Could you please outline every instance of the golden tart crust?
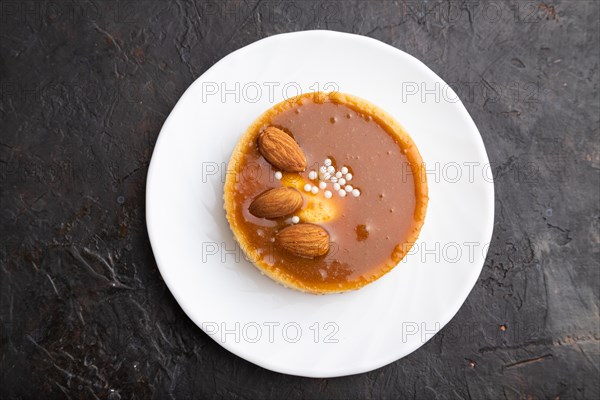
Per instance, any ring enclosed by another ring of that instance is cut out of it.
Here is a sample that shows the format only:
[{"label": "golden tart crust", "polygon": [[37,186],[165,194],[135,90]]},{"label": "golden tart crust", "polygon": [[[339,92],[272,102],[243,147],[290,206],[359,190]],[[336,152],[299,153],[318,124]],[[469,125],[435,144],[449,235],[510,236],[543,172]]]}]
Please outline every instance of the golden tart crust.
[{"label": "golden tart crust", "polygon": [[[275,281],[289,288],[314,294],[337,293],[358,289],[386,274],[402,260],[417,239],[425,220],[428,200],[428,189],[425,171],[420,153],[412,139],[399,123],[383,110],[367,101],[355,96],[338,92],[328,93],[316,92],[302,95],[280,102],[264,112],[249,126],[239,140],[229,161],[224,188],[224,206],[227,218],[235,239],[249,260],[262,272]],[[412,228],[402,240],[402,246],[398,245],[391,254],[391,261],[380,266],[367,276],[360,279],[343,280],[337,285],[319,283],[312,280],[305,280],[298,276],[287,272],[285,266],[267,262],[261,249],[255,245],[247,233],[248,225],[239,209],[242,205],[236,203],[236,185],[242,177],[238,166],[243,165],[247,152],[255,150],[258,136],[279,115],[306,102],[321,104],[329,102],[346,106],[370,118],[382,127],[398,144],[409,163],[413,179],[415,199]]]}]

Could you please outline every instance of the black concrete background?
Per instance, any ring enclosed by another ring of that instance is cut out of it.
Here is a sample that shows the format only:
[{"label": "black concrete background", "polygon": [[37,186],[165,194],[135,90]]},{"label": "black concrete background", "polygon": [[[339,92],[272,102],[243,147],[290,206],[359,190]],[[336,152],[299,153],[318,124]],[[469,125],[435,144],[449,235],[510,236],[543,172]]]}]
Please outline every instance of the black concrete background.
[{"label": "black concrete background", "polygon": [[[599,196],[599,5],[593,1],[492,1],[386,1],[262,2],[119,1],[1,1],[1,141],[0,145],[1,191],[0,375],[2,399],[65,398],[352,398],[599,399]],[[457,316],[437,336],[413,354],[384,368],[360,375],[334,379],[309,379],[268,372],[227,352],[197,328],[181,310],[160,278],[148,240],[144,219],[144,190],[147,168],[159,130],[180,95],[201,73],[230,52],[272,34],[318,28],[351,32],[373,37],[414,55],[454,85],[483,136],[496,178],[496,222],[488,257],[477,284]]]}]

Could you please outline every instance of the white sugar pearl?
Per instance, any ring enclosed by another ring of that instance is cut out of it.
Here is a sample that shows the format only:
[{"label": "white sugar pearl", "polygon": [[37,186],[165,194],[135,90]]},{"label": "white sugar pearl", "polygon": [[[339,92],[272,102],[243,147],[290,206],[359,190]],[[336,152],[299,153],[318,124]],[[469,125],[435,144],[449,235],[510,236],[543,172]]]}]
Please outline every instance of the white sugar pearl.
[{"label": "white sugar pearl", "polygon": [[352,194],[355,198],[356,197],[360,196],[360,191],[358,189],[354,189],[352,190]]},{"label": "white sugar pearl", "polygon": [[324,193],[325,198],[330,199],[332,196],[332,192],[328,190],[327,189]]},{"label": "white sugar pearl", "polygon": [[315,186],[312,186],[311,191],[313,194],[317,194],[319,192],[319,188]]},{"label": "white sugar pearl", "polygon": [[324,177],[325,180],[327,180],[331,178],[331,174],[327,173],[325,173],[323,177]]},{"label": "white sugar pearl", "polygon": [[346,184],[346,180],[343,178],[342,178],[338,180],[338,183],[343,186],[344,185]]},{"label": "white sugar pearl", "polygon": [[345,166],[344,165],[341,169],[341,174],[347,174],[349,171],[347,167]]},{"label": "white sugar pearl", "polygon": [[305,184],[304,186],[304,190],[307,192],[310,192],[311,191],[311,187],[313,187],[309,184]]},{"label": "white sugar pearl", "polygon": [[319,188],[321,189],[325,189],[327,185],[325,181],[324,183],[323,181],[319,183]]},{"label": "white sugar pearl", "polygon": [[324,174],[325,173],[327,172],[327,168],[325,166],[321,166],[319,170],[320,172]]},{"label": "white sugar pearl", "polygon": [[338,181],[338,178],[337,178],[334,176],[330,178],[330,181],[334,183]]},{"label": "white sugar pearl", "polygon": [[338,192],[338,193],[340,197],[344,197],[346,196],[346,192],[342,189],[341,188]]},{"label": "white sugar pearl", "polygon": [[348,193],[352,192],[353,188],[351,185],[347,185],[346,184],[345,189]]},{"label": "white sugar pearl", "polygon": [[317,178],[317,172],[315,171],[310,171],[309,173],[309,177],[312,181],[313,180]]},{"label": "white sugar pearl", "polygon": [[343,173],[342,175],[342,172],[338,172],[340,171],[336,172],[335,176],[337,177],[335,178],[339,178],[338,179],[342,177]]},{"label": "white sugar pearl", "polygon": [[277,180],[281,180],[283,176],[282,173],[283,172],[277,171],[276,171],[274,175]]},{"label": "white sugar pearl", "polygon": [[300,219],[298,216],[293,216],[292,219],[292,223],[296,224],[299,223]]},{"label": "white sugar pearl", "polygon": [[325,159],[324,164],[324,165],[328,167],[332,165],[332,163],[331,159]]},{"label": "white sugar pearl", "polygon": [[333,186],[334,190],[339,191],[341,187],[339,183],[334,183]]},{"label": "white sugar pearl", "polygon": [[347,175],[345,176],[347,181],[348,181],[352,180],[353,176],[351,173],[347,173],[349,174],[345,174]]},{"label": "white sugar pearl", "polygon": [[331,174],[333,174],[335,172],[335,168],[334,167],[330,165],[330,166],[327,167],[327,172]]}]

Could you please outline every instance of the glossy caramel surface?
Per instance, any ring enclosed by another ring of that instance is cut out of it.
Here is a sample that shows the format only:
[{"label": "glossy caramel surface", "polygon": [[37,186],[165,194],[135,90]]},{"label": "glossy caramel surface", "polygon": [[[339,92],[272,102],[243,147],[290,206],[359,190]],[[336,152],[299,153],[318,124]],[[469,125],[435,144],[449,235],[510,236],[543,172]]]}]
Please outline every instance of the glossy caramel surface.
[{"label": "glossy caramel surface", "polygon": [[[275,169],[260,155],[256,146],[247,146],[237,168],[237,177],[234,194],[234,217],[239,228],[253,247],[260,261],[292,280],[300,282],[305,286],[329,291],[360,286],[379,277],[397,264],[399,258],[412,244],[404,242],[416,228],[414,219],[416,203],[415,188],[411,166],[401,145],[395,137],[371,117],[347,105],[328,101],[321,103],[306,100],[272,117],[264,127],[273,125],[291,134],[306,154],[308,165],[307,171],[296,174],[285,174],[283,182],[274,178]],[[313,259],[303,258],[291,255],[274,245],[275,236],[279,230],[291,223],[290,217],[271,220],[256,217],[248,212],[249,205],[256,196],[267,190],[284,184],[298,187],[305,197],[303,208],[310,207],[314,201],[327,204],[332,211],[330,220],[316,222],[328,231],[331,239],[330,251],[325,256]],[[332,199],[325,199],[323,189],[314,195],[301,190],[305,183],[318,184],[309,179],[309,171],[318,169],[326,158],[330,158],[338,169],[346,165],[354,176],[350,184],[361,191],[360,197],[347,196],[343,198],[337,194],[329,182],[327,189],[334,192]]]}]

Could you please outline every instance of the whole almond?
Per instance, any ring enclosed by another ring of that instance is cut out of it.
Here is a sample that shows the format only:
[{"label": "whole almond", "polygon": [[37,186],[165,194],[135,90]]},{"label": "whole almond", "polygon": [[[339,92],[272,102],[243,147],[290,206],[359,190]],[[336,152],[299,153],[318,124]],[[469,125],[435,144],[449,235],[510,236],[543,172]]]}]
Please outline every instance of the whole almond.
[{"label": "whole almond", "polygon": [[271,219],[285,216],[291,214],[300,208],[303,203],[303,198],[301,193],[296,189],[288,187],[281,187],[279,188],[271,189],[257,196],[252,202],[249,207],[249,212],[253,215],[260,218],[266,218]]},{"label": "whole almond", "polygon": [[288,172],[301,172],[305,170],[307,165],[306,156],[296,141],[290,135],[278,128],[270,126],[265,129],[260,135],[258,139],[258,147],[261,154],[270,164],[283,171]]},{"label": "whole almond", "polygon": [[329,233],[323,228],[315,224],[303,223],[288,226],[280,231],[276,237],[276,244],[288,252],[297,256],[308,258],[312,258],[324,255],[329,251]]}]

